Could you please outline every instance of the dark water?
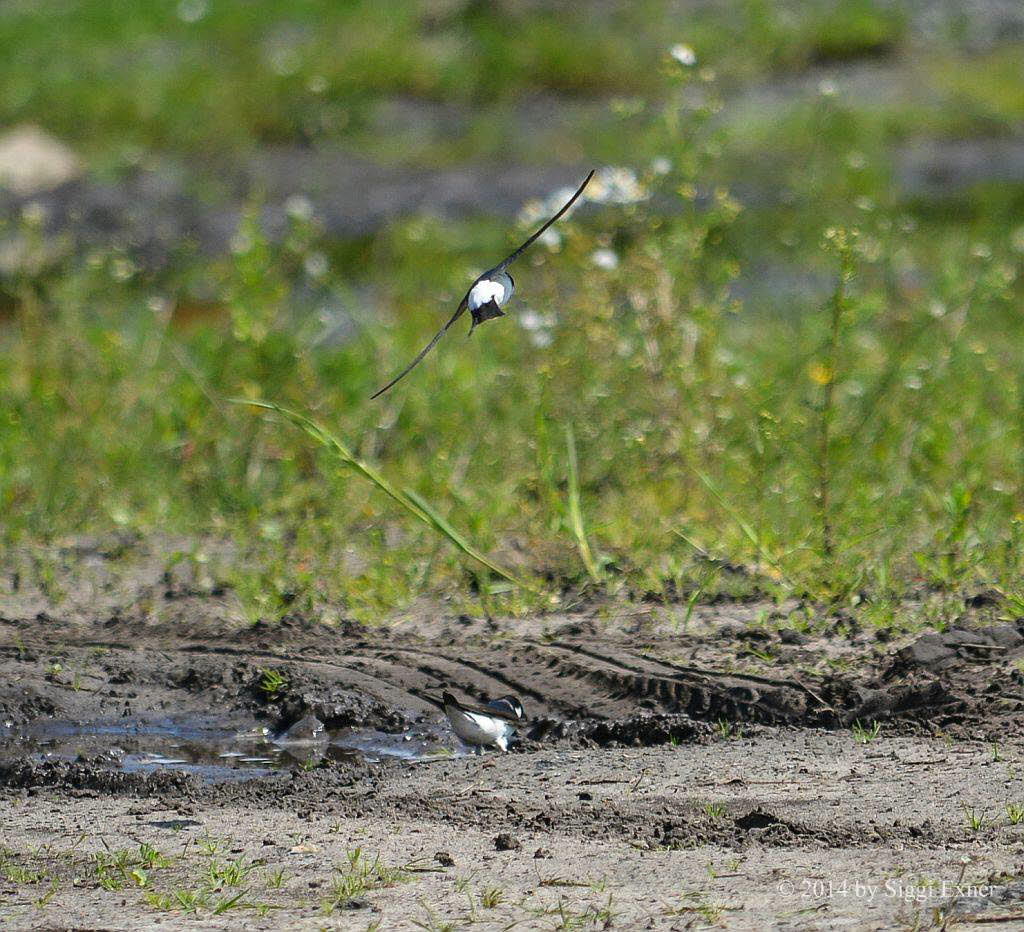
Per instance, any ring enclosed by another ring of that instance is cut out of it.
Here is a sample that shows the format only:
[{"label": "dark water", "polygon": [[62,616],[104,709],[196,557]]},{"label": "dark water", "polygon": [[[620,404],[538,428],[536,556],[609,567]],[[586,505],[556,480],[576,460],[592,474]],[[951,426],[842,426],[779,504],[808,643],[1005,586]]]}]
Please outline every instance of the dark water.
[{"label": "dark water", "polygon": [[424,727],[398,735],[369,730],[324,731],[318,722],[305,720],[279,736],[259,726],[241,732],[213,719],[203,720],[169,717],[149,720],[129,719],[101,722],[81,722],[55,719],[37,721],[25,727],[0,726],[0,759],[29,756],[36,759],[83,760],[131,772],[149,772],[161,769],[184,771],[211,781],[247,779],[279,771],[312,767],[325,759],[343,761],[399,758],[413,762],[449,757],[462,752],[454,750],[450,735],[441,728]]}]

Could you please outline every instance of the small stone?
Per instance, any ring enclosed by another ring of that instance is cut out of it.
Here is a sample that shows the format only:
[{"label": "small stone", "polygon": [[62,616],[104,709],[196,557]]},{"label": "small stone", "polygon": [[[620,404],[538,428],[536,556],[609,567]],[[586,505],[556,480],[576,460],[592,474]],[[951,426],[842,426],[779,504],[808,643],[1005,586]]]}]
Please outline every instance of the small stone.
[{"label": "small stone", "polygon": [[533,854],[534,859],[548,859],[552,858],[552,854],[549,849],[547,849],[542,847],[535,850],[534,855]]},{"label": "small stone", "polygon": [[793,645],[797,646],[806,644],[809,640],[807,636],[791,628],[784,628],[779,631],[779,639],[782,644],[787,645]]},{"label": "small stone", "polygon": [[445,851],[437,851],[434,856],[434,860],[440,865],[446,867],[451,867],[455,866],[455,860],[449,852]]},{"label": "small stone", "polygon": [[515,836],[508,832],[498,833],[494,840],[496,850],[501,851],[516,851],[521,849],[521,843]]},{"label": "small stone", "polygon": [[314,714],[310,713],[289,727],[285,733],[276,740],[285,743],[291,743],[298,744],[313,743],[326,740],[325,728],[324,723],[317,718]]}]

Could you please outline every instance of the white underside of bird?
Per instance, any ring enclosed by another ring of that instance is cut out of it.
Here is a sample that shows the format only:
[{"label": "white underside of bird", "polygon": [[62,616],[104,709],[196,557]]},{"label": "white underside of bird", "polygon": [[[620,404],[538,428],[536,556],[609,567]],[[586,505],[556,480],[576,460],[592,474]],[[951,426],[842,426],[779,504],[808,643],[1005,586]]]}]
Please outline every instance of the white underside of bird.
[{"label": "white underside of bird", "polygon": [[514,730],[511,725],[497,718],[448,706],[445,710],[456,735],[467,744],[478,747],[495,746],[504,751],[508,751],[508,740]]},{"label": "white underside of bird", "polygon": [[503,282],[499,280],[481,279],[470,290],[467,301],[468,307],[471,312],[475,311],[484,305],[492,301],[500,307],[507,303],[511,295],[511,289]]}]

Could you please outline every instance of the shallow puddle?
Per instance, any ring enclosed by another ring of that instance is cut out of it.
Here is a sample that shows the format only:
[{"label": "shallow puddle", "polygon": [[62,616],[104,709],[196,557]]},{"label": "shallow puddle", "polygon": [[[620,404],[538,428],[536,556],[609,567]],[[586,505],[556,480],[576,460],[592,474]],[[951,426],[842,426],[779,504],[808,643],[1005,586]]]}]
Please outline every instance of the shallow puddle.
[{"label": "shallow puddle", "polygon": [[0,726],[0,759],[29,756],[36,759],[83,760],[131,772],[148,772],[160,769],[180,770],[213,781],[248,779],[277,771],[310,768],[327,759],[343,761],[368,760],[395,757],[414,762],[450,757],[462,753],[453,749],[450,737],[439,727],[433,731],[429,726],[400,734],[389,734],[372,730],[324,731],[319,722],[305,720],[283,734],[273,735],[261,726],[245,731],[225,727],[221,721],[167,718],[142,721],[137,719],[87,723],[65,720],[37,721],[23,727]]}]

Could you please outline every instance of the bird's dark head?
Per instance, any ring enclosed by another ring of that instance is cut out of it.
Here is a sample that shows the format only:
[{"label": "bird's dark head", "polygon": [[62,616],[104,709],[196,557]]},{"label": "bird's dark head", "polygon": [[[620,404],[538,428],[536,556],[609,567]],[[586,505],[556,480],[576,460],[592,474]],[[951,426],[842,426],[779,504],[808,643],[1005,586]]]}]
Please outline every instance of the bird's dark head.
[{"label": "bird's dark head", "polygon": [[492,701],[489,705],[497,710],[504,711],[518,719],[524,718],[524,710],[519,700],[515,696],[508,695]]}]

